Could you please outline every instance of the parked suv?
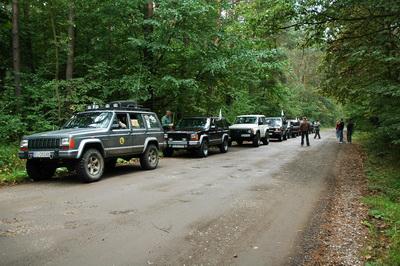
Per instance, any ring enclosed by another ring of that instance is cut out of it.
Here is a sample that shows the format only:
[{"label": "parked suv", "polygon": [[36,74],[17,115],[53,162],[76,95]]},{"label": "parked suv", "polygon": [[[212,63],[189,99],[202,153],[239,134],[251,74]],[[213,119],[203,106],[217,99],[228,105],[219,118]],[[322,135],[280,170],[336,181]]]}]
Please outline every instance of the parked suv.
[{"label": "parked suv", "polygon": [[208,150],[210,146],[217,146],[223,154],[228,151],[229,133],[228,123],[224,118],[212,117],[189,117],[187,118],[183,118],[176,126],[174,131],[167,131],[167,147],[164,151],[164,155],[168,157],[173,155],[174,150],[185,149],[195,152],[200,157],[208,157]]},{"label": "parked suv", "polygon": [[291,137],[296,137],[300,135],[300,121],[296,119],[289,119],[291,120],[287,120],[288,135]]},{"label": "parked suv", "polygon": [[265,145],[269,145],[269,141],[268,126],[264,115],[243,115],[236,117],[234,124],[229,127],[230,131],[231,142],[234,141],[240,145],[242,145],[243,141],[251,141],[254,147],[258,147],[261,140]]},{"label": "parked suv", "polygon": [[269,127],[268,131],[269,133],[269,137],[278,139],[279,141],[286,140],[288,139],[287,121],[283,119],[285,118],[279,117],[266,117],[266,121]]},{"label": "parked suv", "polygon": [[128,102],[114,102],[103,108],[94,107],[89,110],[75,114],[60,130],[35,134],[23,138],[20,145],[19,158],[27,159],[26,168],[29,177],[34,180],[38,180],[52,177],[57,167],[66,167],[70,170],[75,170],[78,176],[87,182],[97,181],[101,178],[105,169],[114,167],[118,158],[130,159],[136,157],[140,158],[141,167],[146,170],[155,169],[159,163],[158,150],[165,148],[164,132],[156,114],[147,110],[142,109]]}]

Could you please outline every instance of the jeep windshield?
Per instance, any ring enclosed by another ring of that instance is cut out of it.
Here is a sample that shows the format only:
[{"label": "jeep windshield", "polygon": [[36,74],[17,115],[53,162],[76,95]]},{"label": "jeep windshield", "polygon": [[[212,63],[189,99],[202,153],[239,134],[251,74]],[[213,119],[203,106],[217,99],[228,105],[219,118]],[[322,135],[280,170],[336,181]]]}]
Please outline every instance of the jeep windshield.
[{"label": "jeep windshield", "polygon": [[256,124],[257,122],[257,117],[237,117],[235,121],[235,124]]},{"label": "jeep windshield", "polygon": [[282,125],[282,123],[280,119],[275,119],[267,118],[266,121],[269,127],[281,127]]},{"label": "jeep windshield", "polygon": [[176,130],[180,130],[197,129],[202,129],[206,128],[207,124],[207,118],[183,118],[176,126]]},{"label": "jeep windshield", "polygon": [[87,113],[80,113],[73,116],[63,127],[64,129],[77,128],[107,128],[110,123],[112,117],[112,113],[110,112],[89,112]]}]

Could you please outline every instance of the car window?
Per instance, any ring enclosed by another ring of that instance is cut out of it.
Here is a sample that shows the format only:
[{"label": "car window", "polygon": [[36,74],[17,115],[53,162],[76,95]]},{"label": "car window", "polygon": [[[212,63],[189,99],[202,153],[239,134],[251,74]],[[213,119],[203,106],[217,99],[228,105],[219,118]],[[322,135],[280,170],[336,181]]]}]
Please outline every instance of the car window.
[{"label": "car window", "polygon": [[225,120],[223,119],[219,120],[216,120],[215,123],[218,128],[224,128],[225,126]]},{"label": "car window", "polygon": [[145,126],[142,115],[140,114],[134,113],[130,113],[130,120],[131,128],[134,129],[140,129],[145,128]]},{"label": "car window", "polygon": [[161,126],[158,120],[154,114],[145,114],[144,117],[146,124],[149,129],[161,128]]},{"label": "car window", "polygon": [[130,128],[130,124],[128,122],[128,114],[126,113],[116,113],[116,115],[114,119],[113,124],[118,124],[118,128],[116,128],[117,130],[124,129],[128,129]]}]

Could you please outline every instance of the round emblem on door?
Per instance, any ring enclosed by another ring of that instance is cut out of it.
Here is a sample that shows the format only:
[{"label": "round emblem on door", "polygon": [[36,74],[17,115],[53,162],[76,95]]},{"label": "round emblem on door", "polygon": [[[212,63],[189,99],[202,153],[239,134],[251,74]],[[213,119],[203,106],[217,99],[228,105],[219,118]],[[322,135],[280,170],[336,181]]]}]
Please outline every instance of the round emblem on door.
[{"label": "round emblem on door", "polygon": [[125,142],[125,141],[124,137],[120,137],[119,141],[122,146]]}]

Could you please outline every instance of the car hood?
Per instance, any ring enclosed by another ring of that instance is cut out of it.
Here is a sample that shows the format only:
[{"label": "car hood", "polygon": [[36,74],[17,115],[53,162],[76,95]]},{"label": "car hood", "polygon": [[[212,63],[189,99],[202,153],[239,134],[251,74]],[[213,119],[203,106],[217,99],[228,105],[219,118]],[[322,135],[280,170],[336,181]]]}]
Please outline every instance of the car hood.
[{"label": "car hood", "polygon": [[49,137],[58,137],[58,138],[75,136],[78,135],[92,134],[96,134],[107,131],[105,130],[107,129],[84,128],[74,128],[70,129],[64,129],[52,131],[38,133],[25,137],[28,138]]},{"label": "car hood", "polygon": [[229,129],[248,129],[257,128],[258,126],[258,124],[234,124],[230,126]]},{"label": "car hood", "polygon": [[196,133],[200,132],[200,130],[194,129],[185,129],[185,130],[169,131],[166,133],[171,134],[189,134]]}]

